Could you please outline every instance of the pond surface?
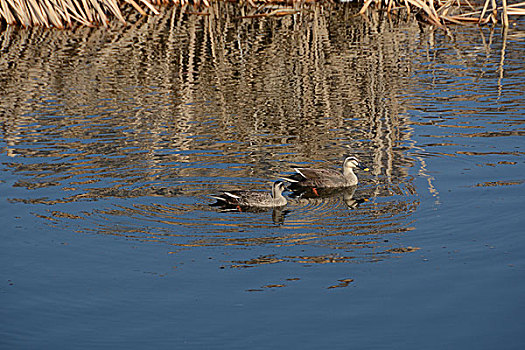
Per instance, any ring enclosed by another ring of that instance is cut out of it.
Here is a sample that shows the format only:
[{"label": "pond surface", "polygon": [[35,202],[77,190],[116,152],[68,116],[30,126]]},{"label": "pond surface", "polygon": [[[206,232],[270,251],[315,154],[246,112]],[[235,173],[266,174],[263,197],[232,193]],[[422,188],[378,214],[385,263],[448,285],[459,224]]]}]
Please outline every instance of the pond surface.
[{"label": "pond surface", "polygon": [[[521,349],[525,340],[525,226],[524,209],[525,181],[525,60],[525,22],[521,21],[504,33],[498,28],[457,27],[438,31],[404,18],[354,17],[355,8],[342,6],[307,6],[293,16],[244,18],[245,10],[229,4],[214,4],[205,15],[187,14],[179,9],[168,9],[160,16],[133,20],[130,27],[78,28],[72,31],[8,28],[0,33],[1,217],[1,346],[7,349],[73,348],[118,348],[259,349],[276,348],[441,349],[446,348]],[[225,190],[246,189],[269,191],[273,181],[291,175],[295,166],[339,168],[348,155],[357,155],[371,172],[358,171],[359,186],[322,196],[290,198],[286,208],[260,211],[221,211],[210,196]]]}]

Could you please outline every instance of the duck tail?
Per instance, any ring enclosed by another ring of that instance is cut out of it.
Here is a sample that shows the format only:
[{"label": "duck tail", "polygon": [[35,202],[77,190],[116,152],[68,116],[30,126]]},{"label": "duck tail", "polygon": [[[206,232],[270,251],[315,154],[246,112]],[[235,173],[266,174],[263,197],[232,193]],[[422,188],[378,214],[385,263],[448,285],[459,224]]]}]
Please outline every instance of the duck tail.
[{"label": "duck tail", "polygon": [[224,195],[231,198],[232,199],[240,199],[241,197],[235,194],[228,192],[224,192],[223,195]]},{"label": "duck tail", "polygon": [[219,195],[210,195],[210,198],[212,198],[218,201],[223,202],[227,202],[227,200],[223,197],[222,197]]},{"label": "duck tail", "polygon": [[300,182],[298,180],[293,178],[294,177],[283,177],[281,178],[288,182],[292,183],[296,183]]}]

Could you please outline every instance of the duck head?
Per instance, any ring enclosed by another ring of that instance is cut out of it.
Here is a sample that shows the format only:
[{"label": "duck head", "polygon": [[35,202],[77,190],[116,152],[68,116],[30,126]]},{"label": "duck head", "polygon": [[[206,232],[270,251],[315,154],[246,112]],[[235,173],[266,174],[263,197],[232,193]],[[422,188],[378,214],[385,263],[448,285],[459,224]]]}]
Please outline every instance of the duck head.
[{"label": "duck head", "polygon": [[285,190],[285,186],[284,182],[280,181],[275,181],[272,186],[272,197],[275,198],[282,195],[283,191]]},{"label": "duck head", "polygon": [[370,169],[362,164],[355,156],[350,156],[345,159],[343,166],[344,169],[353,170],[354,168],[358,168],[364,171],[369,171]]}]

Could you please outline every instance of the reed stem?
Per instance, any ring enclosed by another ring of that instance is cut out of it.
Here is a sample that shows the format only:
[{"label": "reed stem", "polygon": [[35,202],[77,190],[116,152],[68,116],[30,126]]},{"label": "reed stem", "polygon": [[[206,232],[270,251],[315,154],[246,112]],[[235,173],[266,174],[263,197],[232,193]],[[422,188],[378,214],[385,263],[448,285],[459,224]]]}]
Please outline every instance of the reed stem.
[{"label": "reed stem", "polygon": [[[0,22],[12,25],[54,27],[59,28],[72,27],[75,23],[90,26],[98,25],[107,26],[109,21],[114,17],[124,24],[128,24],[121,11],[127,6],[132,8],[143,16],[150,14],[156,15],[160,13],[157,7],[169,4],[179,6],[193,5],[194,12],[204,13],[206,8],[212,3],[208,0],[0,0]],[[525,1],[508,5],[507,0],[502,0],[502,7],[498,8],[495,0],[483,0],[483,6],[476,7],[468,0],[357,0],[363,2],[358,14],[364,15],[373,3],[375,9],[384,10],[389,14],[405,8],[408,15],[412,13],[420,14],[426,21],[435,26],[442,27],[448,22],[460,24],[473,23],[483,24],[500,21],[504,27],[509,27],[509,16],[516,16],[525,15]],[[272,16],[284,16],[296,13],[296,4],[304,0],[214,0],[218,1],[232,1],[253,9],[246,15],[250,18]],[[491,3],[493,12],[485,17]],[[472,15],[479,15],[477,21],[472,21]],[[501,16],[498,16],[498,9],[502,9]],[[463,7],[471,11],[466,14]],[[332,0],[316,0],[319,2]]]}]

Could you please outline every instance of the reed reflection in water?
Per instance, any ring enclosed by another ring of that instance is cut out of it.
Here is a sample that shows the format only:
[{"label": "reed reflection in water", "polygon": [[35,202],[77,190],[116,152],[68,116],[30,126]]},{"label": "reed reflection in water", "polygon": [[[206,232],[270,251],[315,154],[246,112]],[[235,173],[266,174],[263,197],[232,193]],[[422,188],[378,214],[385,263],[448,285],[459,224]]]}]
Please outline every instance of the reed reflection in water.
[{"label": "reed reflection in water", "polygon": [[[3,90],[1,114],[7,159],[3,167],[17,177],[10,201],[37,205],[37,214],[53,225],[70,227],[79,232],[121,236],[131,239],[166,242],[172,252],[191,247],[216,246],[261,247],[252,253],[265,256],[265,249],[271,249],[278,261],[347,262],[357,258],[372,262],[387,256],[393,247],[387,235],[411,230],[411,215],[419,203],[408,170],[414,162],[406,155],[411,146],[411,126],[397,97],[413,67],[406,58],[415,45],[414,38],[418,28],[413,22],[395,28],[383,23],[375,29],[392,31],[377,37],[362,20],[351,17],[348,9],[319,6],[305,7],[300,14],[280,19],[241,20],[239,7],[214,2],[208,16],[188,16],[179,8],[170,8],[164,16],[146,19],[129,28],[116,27],[111,30],[79,28],[74,35],[51,31],[27,30],[2,32],[6,53],[0,60]],[[340,167],[343,158],[355,153],[372,168],[371,174],[360,174],[360,187],[323,198],[292,200],[283,212],[251,213],[220,213],[209,207],[209,195],[219,190],[268,188],[268,184],[299,165]],[[385,41],[395,37],[396,46]]]}]

